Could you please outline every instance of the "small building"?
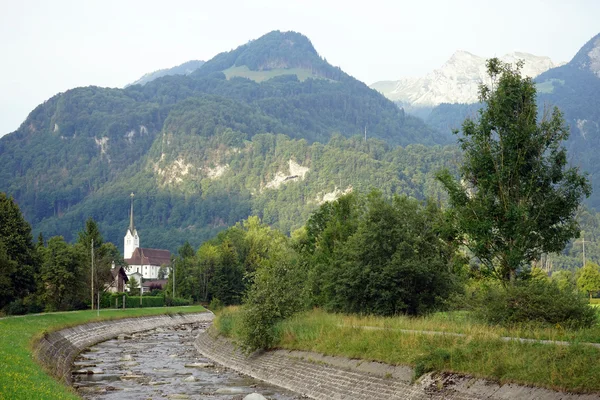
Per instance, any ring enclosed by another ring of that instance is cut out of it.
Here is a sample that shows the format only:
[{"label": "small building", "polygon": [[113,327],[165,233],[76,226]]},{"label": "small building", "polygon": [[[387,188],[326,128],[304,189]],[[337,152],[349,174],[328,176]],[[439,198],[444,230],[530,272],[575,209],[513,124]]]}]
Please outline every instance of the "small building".
[{"label": "small building", "polygon": [[124,268],[122,266],[116,267],[115,266],[114,262],[113,262],[111,270],[112,281],[107,285],[107,292],[115,293],[116,292],[124,292],[126,287],[125,286],[129,280]]}]

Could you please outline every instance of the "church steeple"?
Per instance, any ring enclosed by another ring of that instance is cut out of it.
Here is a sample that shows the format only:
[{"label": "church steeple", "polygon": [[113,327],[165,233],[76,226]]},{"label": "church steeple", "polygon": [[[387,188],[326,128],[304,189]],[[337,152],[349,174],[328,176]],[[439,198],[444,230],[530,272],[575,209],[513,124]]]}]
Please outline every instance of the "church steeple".
[{"label": "church steeple", "polygon": [[130,218],[129,231],[130,231],[132,235],[134,235],[135,229],[134,224],[133,209],[133,205],[134,193],[132,192],[130,196],[131,198]]},{"label": "church steeple", "polygon": [[132,257],[132,255],[136,248],[140,247],[138,234],[135,228],[134,222],[133,205],[134,197],[134,193],[131,193],[130,198],[130,217],[129,226],[127,230],[126,234],[124,238],[124,248],[123,255],[126,260]]}]

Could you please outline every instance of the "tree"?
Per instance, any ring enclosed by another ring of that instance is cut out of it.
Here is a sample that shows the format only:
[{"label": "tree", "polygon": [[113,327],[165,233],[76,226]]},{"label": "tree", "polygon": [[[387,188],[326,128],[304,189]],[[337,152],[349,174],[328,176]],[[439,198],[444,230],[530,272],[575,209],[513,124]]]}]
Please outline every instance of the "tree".
[{"label": "tree", "polygon": [[0,279],[0,309],[14,299],[21,299],[35,291],[35,275],[37,271],[37,259],[33,245],[30,225],[24,219],[18,206],[13,199],[0,192]]},{"label": "tree", "polygon": [[79,262],[78,255],[73,246],[71,246],[60,236],[50,238],[47,247],[41,250],[42,256],[42,263],[39,276],[40,294],[41,299],[46,306],[46,309],[50,311],[71,309],[80,301],[77,297],[75,288],[80,284]]},{"label": "tree", "polygon": [[[337,243],[322,280],[325,306],[335,311],[387,315],[405,314],[416,315],[427,313],[443,306],[441,299],[447,299],[457,288],[452,266],[454,250],[448,239],[442,211],[433,203],[422,204],[413,199],[396,196],[390,200],[383,197],[381,193],[372,192],[367,198],[362,212],[359,216],[356,231],[344,241]],[[323,232],[329,231],[328,226]]]},{"label": "tree", "polygon": [[98,292],[104,292],[113,279],[110,271],[113,260],[117,266],[124,266],[125,264],[119,251],[113,243],[105,243],[97,224],[94,219],[90,217],[86,221],[84,229],[78,233],[78,239],[76,245],[76,249],[79,255],[81,278],[86,284],[79,287],[80,295],[87,300],[90,295],[92,274],[91,273],[91,256],[92,242],[94,249],[94,291],[93,298],[97,300]]},{"label": "tree", "polygon": [[593,293],[600,291],[600,267],[599,265],[589,261],[578,271],[577,285],[579,289],[583,291],[588,293],[591,299]]},{"label": "tree", "polygon": [[140,288],[140,284],[135,277],[131,276],[128,281],[127,284],[129,291],[131,295],[139,295]]},{"label": "tree", "polygon": [[271,348],[277,341],[276,323],[289,317],[303,308],[303,285],[305,281],[306,274],[299,264],[297,254],[291,247],[287,238],[282,235],[280,237],[274,238],[269,251],[257,264],[253,283],[246,294],[244,301],[242,317],[242,347],[248,351]]},{"label": "tree", "polygon": [[446,170],[437,175],[449,194],[451,207],[455,213],[458,229],[464,236],[464,243],[490,272],[504,283],[514,281],[522,267],[539,258],[543,252],[551,253],[561,251],[570,239],[578,236],[579,229],[575,214],[582,198],[591,195],[590,183],[576,168],[568,167],[566,151],[562,144],[568,137],[569,132],[561,113],[557,108],[544,115],[541,122],[537,122],[536,89],[531,78],[521,78],[522,61],[514,68],[494,58],[487,61],[488,73],[492,82],[492,88],[482,85],[480,89],[480,100],[486,104],[479,112],[479,120],[465,119],[462,128],[463,136],[458,140],[463,153],[463,163],[460,169],[461,180],[456,180]]}]

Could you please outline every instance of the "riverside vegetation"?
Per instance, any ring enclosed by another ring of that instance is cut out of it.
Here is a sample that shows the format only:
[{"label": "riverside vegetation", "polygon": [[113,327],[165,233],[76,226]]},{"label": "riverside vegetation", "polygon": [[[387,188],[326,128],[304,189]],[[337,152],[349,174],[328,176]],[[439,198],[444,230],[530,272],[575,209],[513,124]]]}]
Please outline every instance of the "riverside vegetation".
[{"label": "riverside vegetation", "polygon": [[[576,278],[561,273],[551,277],[535,266],[543,253],[559,251],[580,232],[576,217],[579,202],[590,193],[589,182],[578,170],[567,166],[565,149],[560,145],[569,134],[558,109],[538,123],[533,81],[520,77],[520,70],[493,59],[487,64],[494,90],[482,86],[481,96],[484,103],[477,120],[465,120],[460,144],[464,152],[459,180],[444,170],[437,175],[449,193],[450,207],[441,210],[436,204],[396,196],[390,199],[375,191],[367,195],[351,194],[320,207],[291,239],[270,240],[260,262],[245,274],[246,286],[241,307],[222,310],[215,324],[216,330],[235,339],[247,351],[280,347],[414,366],[415,377],[433,370],[459,372],[500,381],[533,384],[555,389],[583,392],[600,391],[596,361],[599,348],[588,344],[600,342],[597,310],[587,301],[586,294],[597,291],[598,266],[590,263]],[[559,340],[570,342],[570,346],[505,339],[502,337]],[[419,330],[437,331],[447,334],[425,334]],[[224,243],[232,230],[219,237]]]}]

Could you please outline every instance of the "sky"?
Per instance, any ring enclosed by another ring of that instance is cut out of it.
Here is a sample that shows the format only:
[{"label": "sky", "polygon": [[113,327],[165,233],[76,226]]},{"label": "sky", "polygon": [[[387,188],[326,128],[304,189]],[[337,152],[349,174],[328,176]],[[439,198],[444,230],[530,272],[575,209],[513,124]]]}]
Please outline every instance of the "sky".
[{"label": "sky", "polygon": [[34,108],[57,93],[81,86],[122,87],[149,72],[178,65],[189,60],[207,60],[221,52],[230,50],[273,30],[293,30],[308,36],[317,50],[327,61],[368,84],[382,80],[396,80],[404,77],[424,75],[443,64],[457,50],[464,50],[483,57],[500,56],[508,52],[519,51],[548,56],[555,61],[569,61],[589,39],[600,32],[600,0],[507,0],[499,1],[477,0],[387,0],[352,1],[344,0],[263,0],[243,1],[171,0],[167,1],[139,0],[39,0],[0,0],[0,136],[16,130]]}]

